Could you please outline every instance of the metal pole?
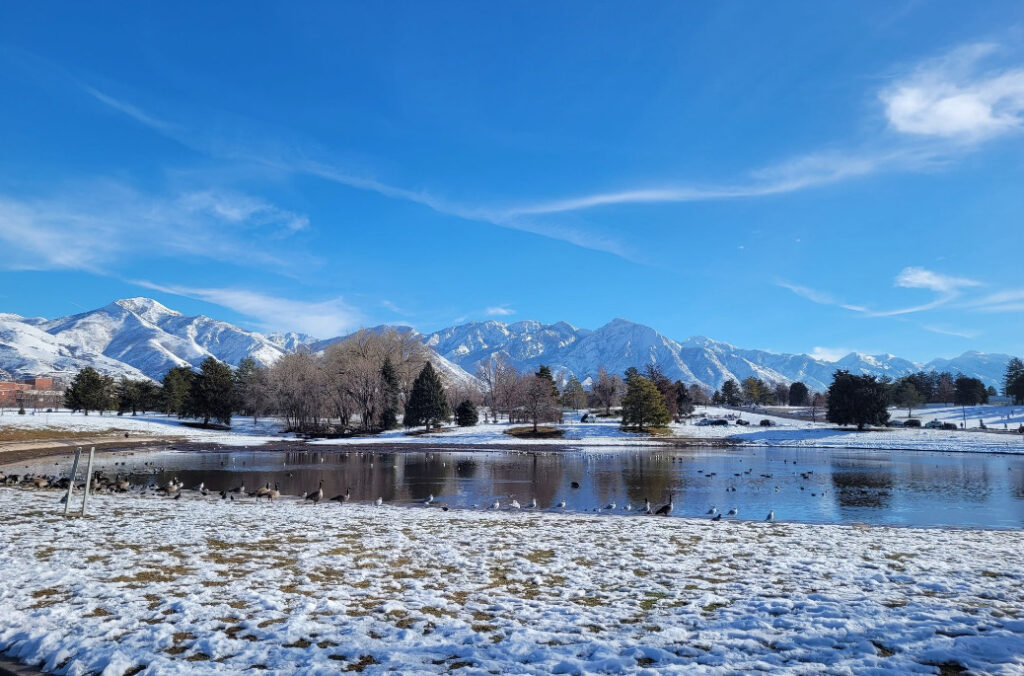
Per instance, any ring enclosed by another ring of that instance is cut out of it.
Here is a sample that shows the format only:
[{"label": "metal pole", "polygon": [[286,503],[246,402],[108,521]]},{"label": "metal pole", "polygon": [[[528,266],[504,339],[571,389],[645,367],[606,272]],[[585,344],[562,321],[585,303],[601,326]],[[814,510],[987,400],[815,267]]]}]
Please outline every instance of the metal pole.
[{"label": "metal pole", "polygon": [[82,512],[81,515],[86,517],[86,511],[93,471],[93,464],[95,447],[90,447],[89,457],[86,481],[84,491]]},{"label": "metal pole", "polygon": [[64,516],[68,515],[71,502],[71,499],[80,459],[82,451],[81,447],[77,447],[75,452],[73,464],[70,476],[70,480],[68,490],[65,499]]}]

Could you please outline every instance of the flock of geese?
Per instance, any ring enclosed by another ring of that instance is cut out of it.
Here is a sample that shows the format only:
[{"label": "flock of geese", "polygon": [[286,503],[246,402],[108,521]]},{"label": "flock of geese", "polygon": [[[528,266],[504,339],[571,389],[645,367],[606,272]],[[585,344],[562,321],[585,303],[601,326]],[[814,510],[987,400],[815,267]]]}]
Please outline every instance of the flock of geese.
[{"label": "flock of geese", "polygon": [[[141,495],[152,494],[180,501],[184,491],[188,490],[195,496],[207,497],[212,494],[223,500],[234,500],[245,497],[271,502],[284,498],[278,483],[267,483],[250,491],[243,483],[230,489],[217,491],[208,490],[204,480],[189,490],[176,476],[162,485],[150,484],[133,487],[128,477],[117,473],[112,479],[102,471],[95,471],[90,489],[98,493],[127,493],[135,490]],[[7,475],[0,471],[0,485],[37,489],[56,489],[67,490],[70,479],[40,475]],[[628,501],[620,507],[616,502],[610,502],[595,512],[614,512],[618,510],[627,513],[668,516],[675,510],[674,494],[670,493],[667,502],[656,507],[646,497],[643,504],[635,506]],[[484,507],[490,510],[538,510],[539,506],[536,497],[524,506],[514,496],[509,496],[510,500],[504,504],[499,498],[485,505],[472,505],[477,508]],[[322,478],[317,487],[296,497],[315,506],[325,499]],[[723,516],[738,517],[738,508],[734,507],[723,513],[713,506],[705,513],[713,522],[721,521]],[[352,501],[350,486],[345,492],[332,497],[327,501],[344,504]],[[439,504],[434,495],[430,495],[419,502],[426,507]],[[567,501],[563,498],[550,508],[557,511],[566,510]],[[384,505],[384,498],[380,495],[371,503],[377,506]],[[770,510],[765,520],[774,521],[774,510]],[[570,485],[574,490],[580,488],[580,484],[574,480]],[[443,511],[449,511],[448,505],[440,505]]]}]

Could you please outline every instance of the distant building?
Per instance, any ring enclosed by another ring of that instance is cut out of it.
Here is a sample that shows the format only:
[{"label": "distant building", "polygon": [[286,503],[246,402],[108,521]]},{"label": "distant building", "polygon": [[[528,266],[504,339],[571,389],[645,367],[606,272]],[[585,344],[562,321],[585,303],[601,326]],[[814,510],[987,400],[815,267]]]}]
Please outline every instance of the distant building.
[{"label": "distant building", "polygon": [[64,388],[63,384],[50,377],[35,377],[9,381],[0,381],[0,407],[51,408],[57,408],[61,406],[63,399]]}]

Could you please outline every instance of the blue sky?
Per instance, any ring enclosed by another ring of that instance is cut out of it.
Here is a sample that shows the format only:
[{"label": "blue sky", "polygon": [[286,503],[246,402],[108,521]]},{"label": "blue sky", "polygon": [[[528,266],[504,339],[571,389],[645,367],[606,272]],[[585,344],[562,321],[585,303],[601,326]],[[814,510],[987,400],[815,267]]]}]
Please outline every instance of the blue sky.
[{"label": "blue sky", "polygon": [[78,3],[2,3],[0,52],[0,311],[54,317],[96,307],[122,296],[148,295],[186,313],[203,313],[261,330],[293,329],[324,337],[379,323],[403,323],[427,331],[470,319],[564,321],[593,329],[617,316],[648,324],[677,339],[700,333],[742,346],[834,356],[847,351],[890,352],[921,360],[971,349],[1024,354],[1024,5],[1018,2],[857,2],[821,3],[646,3],[470,3],[134,3],[97,9]]}]

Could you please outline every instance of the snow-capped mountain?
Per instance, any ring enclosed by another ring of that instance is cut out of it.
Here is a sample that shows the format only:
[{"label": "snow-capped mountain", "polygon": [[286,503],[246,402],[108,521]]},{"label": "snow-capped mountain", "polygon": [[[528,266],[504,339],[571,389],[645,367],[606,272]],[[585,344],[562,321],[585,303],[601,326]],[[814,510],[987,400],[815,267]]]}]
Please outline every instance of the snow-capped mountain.
[{"label": "snow-capped mountain", "polygon": [[962,372],[999,388],[1009,355],[970,352],[950,360],[938,359],[922,364],[891,355],[870,355],[851,353],[834,362],[816,359],[808,355],[783,354],[740,348],[699,335],[678,343],[649,327],[622,319],[617,319],[595,330],[577,329],[563,322],[546,326],[532,321],[506,325],[498,321],[476,322],[448,328],[428,336],[426,342],[444,356],[473,374],[479,361],[499,355],[521,370],[532,370],[544,363],[565,377],[572,374],[585,383],[596,374],[599,366],[620,374],[631,366],[642,369],[650,362],[658,364],[669,378],[716,389],[729,379],[740,381],[751,376],[772,382],[792,383],[800,380],[813,390],[826,390],[836,369],[895,378],[920,370]]},{"label": "snow-capped mountain", "polygon": [[[630,367],[644,368],[649,362],[659,365],[668,377],[714,389],[730,379],[740,381],[751,375],[773,383],[801,381],[814,390],[826,389],[836,369],[895,378],[918,370],[961,372],[999,388],[1009,355],[966,352],[958,357],[917,363],[892,355],[869,355],[852,353],[832,363],[809,356],[745,349],[698,335],[679,342],[650,327],[619,318],[595,330],[581,329],[564,322],[548,324],[532,321],[505,323],[497,321],[471,322],[424,335],[408,327],[377,327],[370,330],[393,328],[413,334],[436,354],[435,365],[454,383],[472,385],[478,363],[498,355],[522,371],[534,370],[543,363],[566,379],[572,373],[586,384],[602,365],[610,372],[620,374]],[[322,339],[293,332],[264,335],[204,316],[187,316],[148,298],[121,299],[96,310],[51,320],[0,313],[0,370],[10,376],[71,375],[88,364],[107,374],[160,379],[173,366],[196,366],[211,355],[234,366],[248,356],[267,366],[282,355],[300,348],[319,352],[345,336]]]},{"label": "snow-capped mountain", "polygon": [[[44,375],[71,376],[85,366],[91,366],[103,373],[118,376],[161,378],[174,366],[197,366],[210,355],[235,367],[248,356],[266,367],[286,353],[302,348],[318,351],[344,337],[322,340],[293,332],[264,335],[204,316],[186,316],[152,299],[139,297],[119,300],[96,310],[51,320],[0,313],[0,370],[13,377]],[[466,385],[476,381],[462,369],[441,356],[434,356],[435,367],[448,376],[450,382]]]}]

